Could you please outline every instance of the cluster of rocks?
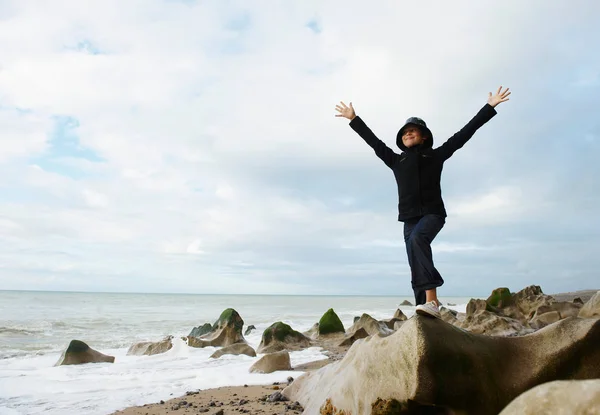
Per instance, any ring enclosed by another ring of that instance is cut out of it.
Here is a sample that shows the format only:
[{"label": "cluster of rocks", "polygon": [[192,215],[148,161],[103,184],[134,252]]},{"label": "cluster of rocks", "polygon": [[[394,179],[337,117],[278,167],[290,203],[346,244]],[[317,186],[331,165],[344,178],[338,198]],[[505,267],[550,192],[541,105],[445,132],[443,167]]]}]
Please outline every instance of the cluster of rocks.
[{"label": "cluster of rocks", "polygon": [[[266,373],[273,370],[290,370],[289,352],[317,346],[324,349],[332,361],[339,360],[354,342],[374,335],[389,336],[400,328],[408,319],[399,308],[390,320],[377,320],[365,313],[354,318],[353,326],[346,329],[333,309],[327,310],[318,322],[308,331],[301,333],[281,321],[275,322],[263,332],[261,342],[255,351],[244,338],[256,327],[250,324],[243,335],[244,320],[234,308],[224,310],[214,324],[206,323],[194,328],[183,340],[191,347],[219,347],[210,358],[218,358],[224,355],[244,355],[255,357],[259,354],[265,354],[250,371]],[[506,288],[498,288],[486,299],[471,299],[466,308],[466,313],[458,313],[445,307],[441,307],[442,320],[471,333],[506,337],[530,334],[546,326],[570,317],[588,318],[600,315],[600,294],[598,293],[584,303],[579,297],[569,301],[557,301],[551,296],[544,294],[539,286],[530,286],[516,293],[512,293]],[[57,364],[75,364],[95,362],[114,362],[114,357],[105,355],[92,349],[82,341],[73,340],[60,358]],[[136,342],[127,351],[127,355],[151,355],[168,352],[173,346],[173,336],[168,336],[158,342]]]},{"label": "cluster of rocks", "polygon": [[570,317],[585,317],[593,315],[587,311],[592,305],[585,308],[582,300],[577,298],[572,301],[557,301],[551,296],[544,294],[539,286],[530,286],[516,293],[511,293],[508,288],[499,288],[493,291],[487,300],[473,299],[467,304],[466,315],[462,316],[446,310],[442,317],[445,321],[474,333],[481,334],[505,336],[515,336],[531,333],[548,325]]},{"label": "cluster of rocks", "polygon": [[[584,412],[600,405],[600,291],[587,301],[558,301],[542,292],[539,286],[531,286],[517,293],[501,288],[494,291],[487,300],[471,300],[465,314],[442,310],[442,320],[416,316],[399,324],[395,323],[396,329],[390,334],[379,332],[354,343],[342,359],[317,370],[305,373],[283,391],[284,396],[301,403],[306,413],[328,415],[371,413],[381,415],[423,413],[529,414],[538,413],[569,413],[575,407]],[[543,409],[540,405],[540,396],[544,397]]]},{"label": "cluster of rocks", "polygon": [[[390,320],[378,320],[366,314],[357,317],[347,330],[333,309],[329,309],[311,329],[302,334],[280,320],[265,329],[256,351],[249,345],[242,333],[244,321],[235,309],[227,308],[213,324],[206,323],[192,329],[189,335],[183,338],[190,347],[219,347],[210,357],[217,358],[227,354],[255,356],[263,354],[250,368],[250,372],[261,373],[297,369],[291,366],[289,352],[316,346],[326,349],[329,359],[322,367],[308,372],[283,390],[264,398],[295,402],[308,413],[334,414],[347,413],[364,413],[358,408],[371,408],[372,414],[417,413],[436,407],[442,411],[487,414],[523,413],[519,403],[533,387],[546,387],[538,393],[552,394],[559,390],[552,382],[568,381],[567,389],[577,388],[589,379],[600,379],[600,291],[588,299],[559,300],[543,293],[539,286],[531,286],[515,293],[506,288],[498,288],[486,299],[471,299],[464,313],[458,313],[445,307],[441,308],[442,319],[433,319],[416,316],[408,320],[399,308]],[[94,362],[114,362],[114,357],[103,355],[82,342],[74,339],[57,364],[76,364]],[[147,355],[163,353],[173,348],[171,335],[158,342],[136,343],[129,348],[128,354]],[[585,385],[589,390],[598,390],[599,384]],[[249,325],[246,335],[255,328]]]}]

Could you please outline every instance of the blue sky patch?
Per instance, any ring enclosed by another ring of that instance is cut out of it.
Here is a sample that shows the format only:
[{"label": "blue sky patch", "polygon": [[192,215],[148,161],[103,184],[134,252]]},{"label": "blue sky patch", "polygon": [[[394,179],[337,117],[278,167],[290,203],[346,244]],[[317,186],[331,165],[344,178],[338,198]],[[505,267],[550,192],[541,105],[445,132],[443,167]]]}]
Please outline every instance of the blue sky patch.
[{"label": "blue sky patch", "polygon": [[75,159],[82,159],[93,162],[102,162],[106,161],[91,149],[82,146],[76,131],[79,126],[78,120],[72,117],[66,116],[54,116],[55,125],[48,138],[48,146],[46,152],[40,156],[33,158],[30,162],[39,166],[44,170],[54,172],[66,176],[77,179],[88,176],[85,173],[70,163],[64,161]]},{"label": "blue sky patch", "polygon": [[313,31],[314,33],[318,34],[322,32],[322,28],[318,21],[314,19],[313,19],[306,24],[306,28],[307,27]]}]

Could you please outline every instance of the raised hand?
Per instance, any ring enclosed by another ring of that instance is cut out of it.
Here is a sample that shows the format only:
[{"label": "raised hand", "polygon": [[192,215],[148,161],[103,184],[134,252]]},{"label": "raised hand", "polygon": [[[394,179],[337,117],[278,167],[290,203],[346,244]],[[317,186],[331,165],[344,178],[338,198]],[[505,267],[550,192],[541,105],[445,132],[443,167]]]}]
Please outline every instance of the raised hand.
[{"label": "raised hand", "polygon": [[335,115],[337,117],[344,117],[350,120],[354,119],[356,116],[354,109],[352,105],[352,102],[349,103],[349,108],[344,102],[340,101],[340,104],[336,105],[335,109],[340,113]]},{"label": "raised hand", "polygon": [[497,105],[501,103],[509,100],[508,96],[512,93],[510,91],[509,93],[509,88],[506,88],[506,90],[502,92],[502,86],[500,86],[497,91],[495,95],[492,95],[491,91],[490,93],[489,91],[488,101],[487,101],[492,107],[496,107]]}]

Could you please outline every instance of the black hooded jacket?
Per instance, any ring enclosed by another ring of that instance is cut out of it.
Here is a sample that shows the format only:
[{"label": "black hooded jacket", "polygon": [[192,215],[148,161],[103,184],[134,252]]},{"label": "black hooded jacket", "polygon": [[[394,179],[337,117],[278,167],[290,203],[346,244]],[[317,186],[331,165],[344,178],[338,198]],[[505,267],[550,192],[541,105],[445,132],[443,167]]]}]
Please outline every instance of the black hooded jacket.
[{"label": "black hooded jacket", "polygon": [[351,128],[361,136],[374,150],[376,154],[394,173],[398,188],[398,220],[401,221],[427,214],[435,214],[446,217],[447,215],[441,193],[441,175],[444,162],[449,158],[471,138],[476,131],[496,115],[496,110],[490,105],[486,103],[480,110],[461,130],[456,133],[438,148],[433,149],[433,136],[426,140],[423,144],[409,148],[404,147],[399,131],[396,143],[403,152],[398,155],[375,135],[360,117],[356,116],[350,123]]}]

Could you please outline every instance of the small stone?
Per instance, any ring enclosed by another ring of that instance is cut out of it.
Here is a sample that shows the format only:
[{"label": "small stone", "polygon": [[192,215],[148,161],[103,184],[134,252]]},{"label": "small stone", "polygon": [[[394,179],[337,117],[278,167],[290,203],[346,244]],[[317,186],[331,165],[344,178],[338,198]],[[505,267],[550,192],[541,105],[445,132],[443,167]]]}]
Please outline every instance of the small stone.
[{"label": "small stone", "polygon": [[243,385],[245,389],[246,388],[249,386],[246,384]]},{"label": "small stone", "polygon": [[164,404],[166,403],[162,400],[161,399],[160,404]]},{"label": "small stone", "polygon": [[290,376],[287,378],[287,380],[288,384],[292,383],[294,380],[294,378]]},{"label": "small stone", "polygon": [[269,402],[273,402],[277,403],[283,401],[288,401],[287,397],[286,397],[279,392],[276,392],[272,394],[267,398],[268,403]]},{"label": "small stone", "polygon": [[224,411],[225,410],[221,409],[216,412],[215,413],[214,415],[224,415]]}]

